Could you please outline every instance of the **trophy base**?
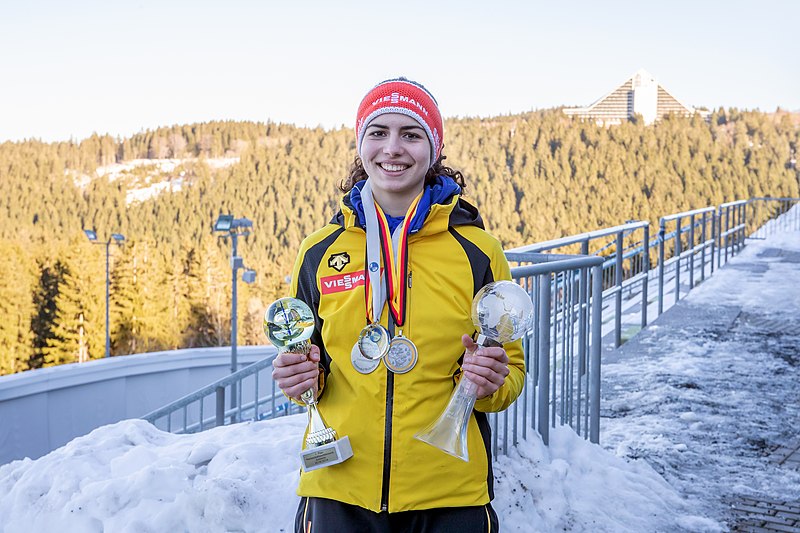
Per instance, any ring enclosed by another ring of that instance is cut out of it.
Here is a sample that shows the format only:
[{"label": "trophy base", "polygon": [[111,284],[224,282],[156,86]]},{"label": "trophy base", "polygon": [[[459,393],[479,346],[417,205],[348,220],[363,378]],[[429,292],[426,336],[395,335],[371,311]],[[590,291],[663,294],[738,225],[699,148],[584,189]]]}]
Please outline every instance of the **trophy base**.
[{"label": "trophy base", "polygon": [[300,452],[302,467],[303,471],[306,472],[325,467],[341,463],[353,456],[352,449],[348,435],[338,440],[317,447],[305,449]]}]

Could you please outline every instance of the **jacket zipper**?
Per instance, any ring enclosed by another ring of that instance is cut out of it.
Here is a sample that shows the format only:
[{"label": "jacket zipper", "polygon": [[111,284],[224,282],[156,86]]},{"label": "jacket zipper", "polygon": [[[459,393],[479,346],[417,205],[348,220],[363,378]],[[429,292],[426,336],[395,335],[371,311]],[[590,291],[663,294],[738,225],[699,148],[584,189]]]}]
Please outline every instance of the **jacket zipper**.
[{"label": "jacket zipper", "polygon": [[[387,368],[385,421],[384,440],[383,474],[380,511],[388,511],[391,463],[393,401],[394,373]],[[390,338],[393,338],[395,334],[395,322],[392,316],[391,312],[389,312],[388,322]],[[407,275],[407,288],[411,289],[411,270]],[[406,305],[408,305],[408,299],[410,295],[410,291],[408,291],[406,297]],[[405,324],[407,327],[407,310],[405,313]]]},{"label": "jacket zipper", "polygon": [[[386,368],[387,377],[384,442],[383,475],[381,502],[381,511],[388,511],[389,488],[391,464],[392,432],[393,400],[394,373]],[[390,313],[389,312],[389,329],[390,337],[394,337],[395,325]]]}]

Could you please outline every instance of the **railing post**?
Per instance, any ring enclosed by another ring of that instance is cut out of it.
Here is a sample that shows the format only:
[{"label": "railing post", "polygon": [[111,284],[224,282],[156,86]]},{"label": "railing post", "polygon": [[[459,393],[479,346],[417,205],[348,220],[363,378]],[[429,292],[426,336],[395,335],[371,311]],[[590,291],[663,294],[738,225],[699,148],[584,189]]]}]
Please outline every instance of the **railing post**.
[{"label": "railing post", "polygon": [[592,338],[590,369],[591,378],[590,383],[590,425],[589,429],[590,441],[595,444],[599,443],[600,421],[600,391],[601,381],[600,377],[601,365],[602,321],[602,285],[600,277],[601,266],[594,266],[592,277],[592,316],[591,320],[592,330],[591,334]]},{"label": "railing post", "polygon": [[702,223],[701,236],[702,245],[701,252],[701,283],[705,280],[706,255],[707,237],[707,213],[705,210],[702,214],[701,225]]},{"label": "railing post", "polygon": [[742,233],[741,228],[742,213],[741,208],[741,204],[735,206],[734,210],[735,224],[736,229],[735,234],[735,247],[737,256],[741,251],[741,237]]},{"label": "railing post", "polygon": [[616,237],[615,282],[616,289],[615,300],[615,347],[618,347],[622,344],[621,339],[622,301],[623,271],[623,240],[622,231],[618,231]]},{"label": "railing post", "polygon": [[681,219],[679,216],[676,220],[675,249],[675,301],[676,305],[680,298],[680,270],[682,249],[681,236],[682,229],[681,224]]},{"label": "railing post", "polygon": [[740,214],[741,222],[741,232],[740,251],[746,245],[747,229],[747,207],[749,203],[749,200],[744,202],[741,206],[741,216]]},{"label": "railing post", "polygon": [[[577,395],[579,399],[577,403],[576,432],[580,435],[583,412],[581,399],[582,395],[582,387],[583,377],[588,375],[587,371],[588,357],[588,347],[589,337],[587,336],[589,311],[588,307],[591,293],[589,286],[589,273],[587,268],[581,268],[580,273],[579,307],[578,360]],[[588,240],[581,242],[581,254],[588,257]]]},{"label": "railing post", "polygon": [[695,236],[694,232],[695,222],[695,216],[693,213],[690,217],[689,244],[689,248],[691,251],[689,258],[689,290],[692,290],[694,287],[694,268],[695,246]]},{"label": "railing post", "polygon": [[545,445],[549,445],[549,363],[550,341],[550,323],[551,291],[550,274],[537,275],[538,282],[539,318],[538,328],[539,336],[539,350],[537,390],[538,413],[537,428]]},{"label": "railing post", "polygon": [[659,240],[659,254],[658,265],[659,271],[658,294],[658,317],[663,313],[664,292],[665,271],[665,233],[666,235],[665,221],[662,217],[660,221]]},{"label": "railing post", "polygon": [[642,288],[642,305],[641,326],[643,330],[646,327],[648,322],[648,315],[647,311],[648,305],[648,296],[649,274],[650,267],[649,262],[649,224],[643,227],[643,240],[644,242],[642,260],[642,267],[644,275],[644,280]]},{"label": "railing post", "polygon": [[540,293],[540,286],[543,277],[535,275],[531,277],[532,289],[532,295],[534,307],[534,315],[533,322],[536,327],[536,333],[529,345],[529,349],[531,353],[528,358],[530,362],[530,366],[526,368],[531,375],[531,380],[536,386],[531,396],[531,416],[530,425],[531,429],[536,430],[537,428],[536,424],[538,411],[538,400],[539,366],[540,350],[541,320],[540,316],[543,311],[540,307],[541,306]]},{"label": "railing post", "polygon": [[224,425],[225,405],[225,388],[221,386],[216,388],[216,427]]},{"label": "railing post", "polygon": [[[720,269],[721,263],[721,251],[720,249],[722,245],[721,234],[721,212],[719,206],[714,212],[714,219],[713,223],[714,229],[714,239],[715,245],[713,253],[716,255],[716,267]],[[713,273],[713,264],[712,262],[712,275]]]},{"label": "railing post", "polygon": [[742,224],[743,216],[742,204],[736,205],[736,217],[737,223],[736,238],[737,254],[741,253],[743,246],[744,241],[743,238],[744,233]]},{"label": "railing post", "polygon": [[728,261],[728,256],[730,241],[730,233],[729,235],[730,227],[730,207],[725,207],[725,251],[725,265]]},{"label": "railing post", "polygon": [[254,396],[254,413],[253,420],[258,421],[259,419],[259,374],[257,371],[254,375],[255,381],[254,389],[255,387]]},{"label": "railing post", "polygon": [[558,308],[560,299],[558,292],[558,273],[553,271],[552,278],[547,278],[551,284],[551,289],[550,293],[551,297],[549,310],[550,316],[550,330],[549,345],[550,351],[547,357],[553,357],[549,366],[550,378],[550,406],[549,414],[551,427],[555,427],[556,421],[556,415],[558,407],[557,398],[557,391],[558,363],[557,359],[558,351]]},{"label": "railing post", "polygon": [[718,255],[717,234],[717,208],[715,207],[713,211],[711,211],[711,265],[710,273],[713,275],[715,268],[715,254]]},{"label": "railing post", "polygon": [[[530,387],[524,385],[520,398],[522,402],[522,436],[523,440],[527,438],[528,404],[528,396]],[[523,351],[525,363],[526,375],[529,371],[530,367],[530,356],[531,352],[530,347],[530,343],[531,337],[529,331],[527,334],[522,337]],[[535,309],[535,303],[531,294],[531,287],[532,285],[530,277],[525,277],[519,280],[519,281],[527,293]],[[527,374],[525,381],[527,385]]]},{"label": "railing post", "polygon": [[751,202],[750,200],[747,200],[743,206],[743,216],[742,214],[743,222],[743,242],[746,246],[746,239],[748,234],[747,223],[749,217],[747,215],[747,209]]}]

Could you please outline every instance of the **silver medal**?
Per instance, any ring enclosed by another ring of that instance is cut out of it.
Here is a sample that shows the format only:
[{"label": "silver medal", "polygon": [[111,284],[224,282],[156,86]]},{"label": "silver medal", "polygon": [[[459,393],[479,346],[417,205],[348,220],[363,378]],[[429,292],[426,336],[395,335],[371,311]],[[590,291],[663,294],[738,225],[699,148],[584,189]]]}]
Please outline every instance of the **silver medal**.
[{"label": "silver medal", "polygon": [[418,350],[414,343],[406,337],[399,335],[392,339],[388,353],[383,360],[384,364],[388,369],[397,374],[401,374],[409,372],[416,365],[418,358]]},{"label": "silver medal", "polygon": [[380,365],[380,359],[369,359],[363,356],[359,347],[358,343],[355,343],[351,351],[351,362],[356,371],[362,374],[368,374],[374,371]]},{"label": "silver medal", "polygon": [[357,344],[363,356],[371,360],[379,360],[384,357],[389,350],[390,344],[390,339],[388,331],[383,326],[378,323],[372,323],[361,330]]}]

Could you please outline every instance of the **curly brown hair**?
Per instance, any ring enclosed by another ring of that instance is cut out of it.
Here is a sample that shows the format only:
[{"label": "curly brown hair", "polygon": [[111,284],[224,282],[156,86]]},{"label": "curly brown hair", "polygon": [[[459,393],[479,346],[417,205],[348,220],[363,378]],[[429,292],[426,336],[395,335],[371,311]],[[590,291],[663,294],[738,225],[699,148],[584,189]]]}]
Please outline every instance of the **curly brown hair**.
[{"label": "curly brown hair", "polygon": [[[428,171],[425,177],[425,184],[429,184],[439,175],[445,175],[453,179],[462,189],[466,189],[466,183],[462,173],[459,171],[444,165],[443,162],[446,156],[442,155]],[[349,172],[349,176],[341,181],[338,188],[343,192],[347,193],[354,187],[357,182],[368,179],[368,177],[360,157],[356,155]]]}]

